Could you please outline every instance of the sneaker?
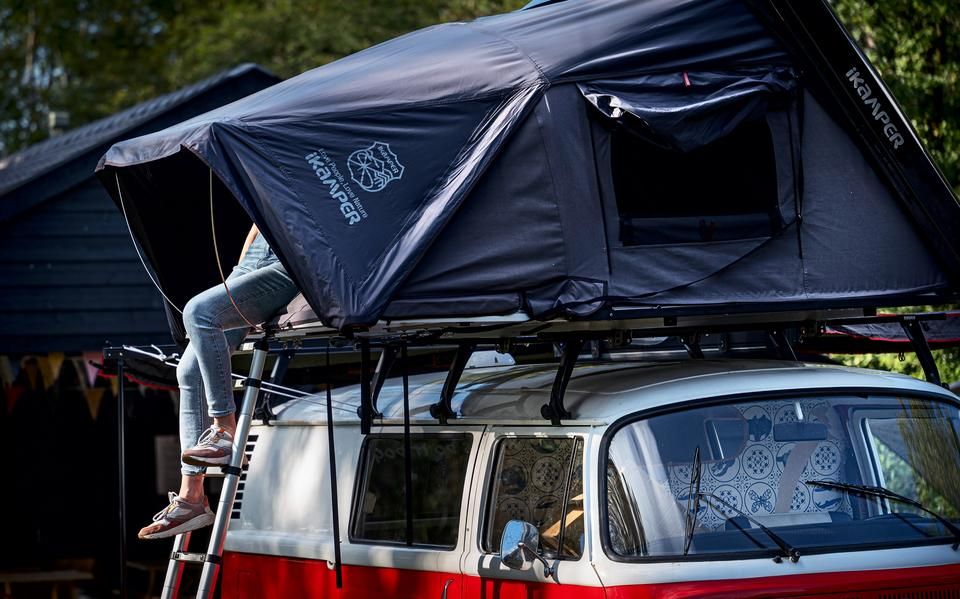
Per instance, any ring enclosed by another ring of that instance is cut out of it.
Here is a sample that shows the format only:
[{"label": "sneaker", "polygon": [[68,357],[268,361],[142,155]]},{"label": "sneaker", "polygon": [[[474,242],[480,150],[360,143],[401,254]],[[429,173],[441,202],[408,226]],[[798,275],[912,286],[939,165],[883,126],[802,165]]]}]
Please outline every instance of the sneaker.
[{"label": "sneaker", "polygon": [[221,427],[213,425],[202,434],[198,441],[196,446],[183,450],[181,458],[184,463],[196,466],[221,466],[229,464],[232,455],[233,437]]},{"label": "sneaker", "polygon": [[153,524],[141,529],[138,534],[139,539],[158,539],[170,537],[211,525],[214,520],[214,514],[210,509],[206,496],[198,503],[190,503],[173,492],[168,492],[168,498],[170,502],[168,506],[153,516]]}]

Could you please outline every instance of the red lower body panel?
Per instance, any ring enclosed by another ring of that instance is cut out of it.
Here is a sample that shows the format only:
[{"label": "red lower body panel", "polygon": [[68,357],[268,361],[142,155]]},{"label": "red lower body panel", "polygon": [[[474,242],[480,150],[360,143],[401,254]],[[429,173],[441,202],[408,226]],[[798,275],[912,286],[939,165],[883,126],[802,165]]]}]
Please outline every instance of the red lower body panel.
[{"label": "red lower body panel", "polygon": [[336,590],[334,571],[321,561],[227,552],[223,557],[222,599],[299,599],[341,597],[352,599],[390,599],[439,598],[447,586],[447,599],[600,599],[716,599],[804,598],[847,599],[960,599],[960,564],[919,568],[799,575],[733,580],[717,580],[609,587],[605,589],[552,583],[536,584],[462,576],[457,574],[376,567],[344,565],[343,570],[343,589]]},{"label": "red lower body panel", "polygon": [[777,577],[731,580],[721,580],[611,587],[606,589],[606,599],[778,599],[782,598],[799,599],[813,598],[834,599],[960,599],[960,564],[953,565],[855,572],[791,575]]},{"label": "red lower body panel", "polygon": [[336,589],[335,572],[323,561],[226,552],[223,559],[221,599],[324,599],[334,597],[354,599],[399,599],[440,598],[447,581],[453,581],[448,586],[447,599],[461,598],[461,575],[438,572],[428,572],[402,569],[343,565],[343,589]]}]

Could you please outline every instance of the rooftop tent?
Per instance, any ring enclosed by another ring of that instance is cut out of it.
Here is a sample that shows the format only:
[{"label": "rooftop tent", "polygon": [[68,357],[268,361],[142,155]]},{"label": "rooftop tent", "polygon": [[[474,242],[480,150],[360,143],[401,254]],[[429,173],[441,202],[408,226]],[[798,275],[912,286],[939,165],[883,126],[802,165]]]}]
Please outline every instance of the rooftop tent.
[{"label": "rooftop tent", "polygon": [[[789,8],[798,2],[721,0],[565,0],[470,22],[433,26],[368,49],[161,132],[114,145],[100,161],[99,176],[123,209],[164,291],[178,305],[219,280],[215,264],[196,264],[212,243],[211,212],[224,265],[234,259],[249,221],[255,221],[303,291],[304,299],[324,323],[340,328],[369,325],[382,318],[470,316],[525,312],[532,317],[595,317],[611,307],[701,309],[708,307],[773,310],[799,306],[881,305],[953,294],[960,278],[960,206],[885,89],[823,2],[807,2],[819,29],[791,27]],[[815,53],[804,32],[837,49],[833,57]],[[825,70],[834,57],[842,63],[839,74]]]}]

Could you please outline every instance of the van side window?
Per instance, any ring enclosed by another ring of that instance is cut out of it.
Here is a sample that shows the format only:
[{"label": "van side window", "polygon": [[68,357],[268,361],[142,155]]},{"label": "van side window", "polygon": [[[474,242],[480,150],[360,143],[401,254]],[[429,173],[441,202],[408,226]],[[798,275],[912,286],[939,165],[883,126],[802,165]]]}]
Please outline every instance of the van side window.
[{"label": "van side window", "polygon": [[484,550],[491,553],[499,552],[501,536],[507,522],[516,519],[525,521],[537,527],[540,534],[540,553],[547,558],[578,559],[582,554],[584,533],[582,464],[583,452],[581,439],[572,438],[505,438],[497,445],[494,470],[483,545]]},{"label": "van side window", "polygon": [[[414,434],[411,438],[412,455],[413,537],[409,544],[453,548],[457,545],[463,489],[473,437],[465,434],[456,435]],[[351,540],[407,544],[406,530],[404,462],[404,444],[402,435],[376,435],[368,438],[364,443],[359,480],[361,485],[357,497],[351,530]]]}]

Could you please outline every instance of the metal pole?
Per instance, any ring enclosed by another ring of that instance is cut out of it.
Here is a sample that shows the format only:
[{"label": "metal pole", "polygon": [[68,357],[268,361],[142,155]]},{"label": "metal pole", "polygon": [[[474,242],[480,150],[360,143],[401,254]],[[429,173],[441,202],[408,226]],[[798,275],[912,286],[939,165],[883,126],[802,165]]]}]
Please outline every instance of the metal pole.
[{"label": "metal pole", "polygon": [[[179,599],[180,594],[179,592],[185,565],[183,561],[171,557],[168,563],[167,572],[165,576],[161,599]],[[191,532],[188,531],[179,535],[175,538],[172,556],[174,555],[188,551]]]},{"label": "metal pole", "polygon": [[326,352],[326,376],[327,380],[326,391],[326,400],[329,460],[332,517],[334,546],[334,564],[337,590],[342,588],[342,571],[339,524],[338,489],[337,485],[336,460],[331,382],[332,377],[330,369],[330,349],[328,341]]},{"label": "metal pole", "polygon": [[255,345],[243,400],[234,437],[230,465],[222,469],[226,474],[220,496],[215,520],[197,594],[197,599],[208,599],[213,597],[231,514],[234,503],[253,414],[256,404],[269,345],[264,335]]},{"label": "metal pole", "polygon": [[117,425],[118,429],[118,462],[120,545],[120,596],[124,599],[128,596],[127,574],[126,501],[125,452],[125,388],[124,360],[122,352],[117,359],[118,399]]},{"label": "metal pole", "polygon": [[406,544],[411,547],[414,541],[413,536],[413,500],[412,477],[412,447],[410,429],[409,386],[408,375],[407,348],[405,340],[401,345],[403,400],[403,410],[404,460],[405,500]]}]

